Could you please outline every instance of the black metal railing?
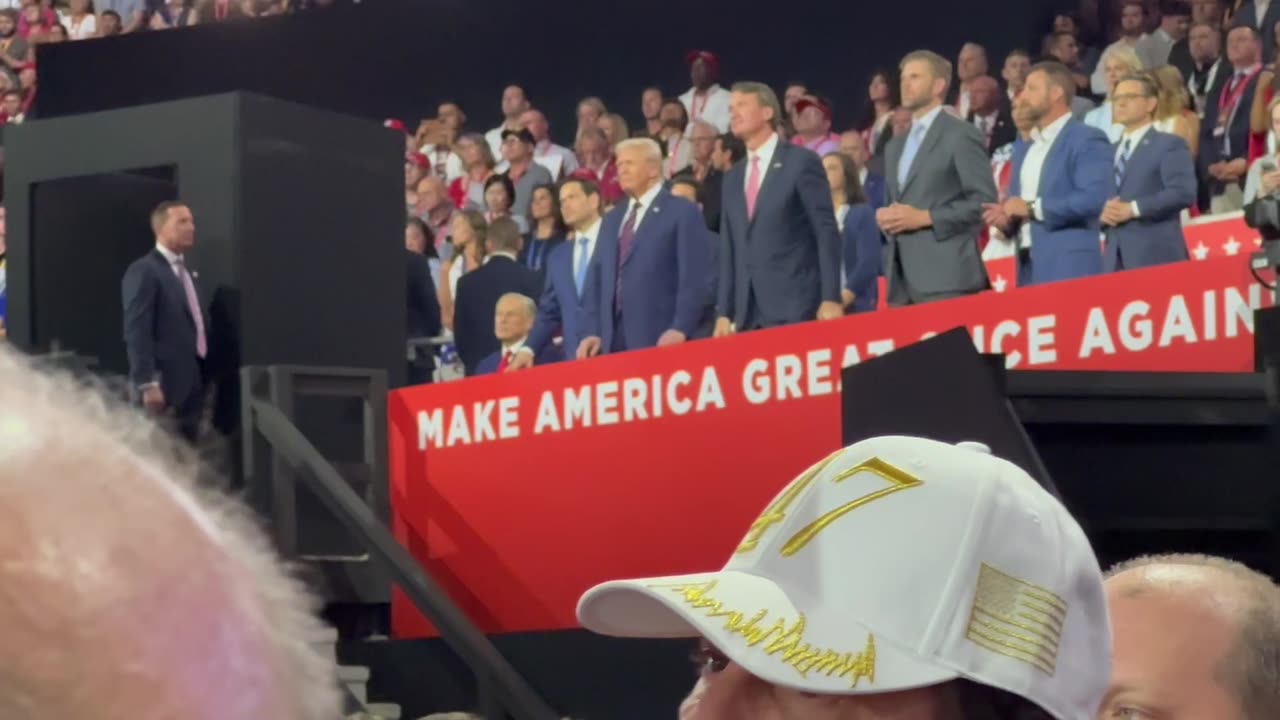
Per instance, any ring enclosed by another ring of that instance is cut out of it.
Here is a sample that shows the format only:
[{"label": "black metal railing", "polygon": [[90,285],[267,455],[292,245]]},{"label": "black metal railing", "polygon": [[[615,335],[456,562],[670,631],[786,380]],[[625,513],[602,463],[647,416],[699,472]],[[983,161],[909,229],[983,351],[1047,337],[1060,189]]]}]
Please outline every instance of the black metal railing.
[{"label": "black metal railing", "polygon": [[[242,396],[245,431],[252,436],[246,440],[246,453],[254,443],[253,434],[261,438],[280,462],[271,462],[277,476],[283,468],[287,477],[272,477],[272,485],[295,484],[307,487],[361,544],[372,560],[383,567],[393,585],[398,586],[415,608],[437,628],[443,641],[459,656],[476,678],[480,710],[489,720],[557,720],[560,716],[537,693],[398,542],[369,505],[276,404],[246,391]],[[252,375],[263,368],[245,368],[242,375],[245,388],[250,389]],[[385,433],[379,444],[385,450]],[[349,376],[352,371],[336,370]]]}]

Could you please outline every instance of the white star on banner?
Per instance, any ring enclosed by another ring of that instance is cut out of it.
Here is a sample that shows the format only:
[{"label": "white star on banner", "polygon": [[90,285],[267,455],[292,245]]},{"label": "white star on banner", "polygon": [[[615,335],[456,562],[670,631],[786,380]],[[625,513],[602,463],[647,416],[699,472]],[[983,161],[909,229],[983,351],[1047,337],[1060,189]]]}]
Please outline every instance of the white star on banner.
[{"label": "white star on banner", "polygon": [[1209,254],[1209,248],[1202,242],[1200,242],[1191,250],[1196,260],[1205,260]]},{"label": "white star on banner", "polygon": [[1234,236],[1229,236],[1228,240],[1229,241],[1223,244],[1223,249],[1226,254],[1232,256],[1236,255],[1239,251],[1241,246],[1239,242],[1237,242]]},{"label": "white star on banner", "polygon": [[998,274],[995,279],[992,283],[992,285],[997,292],[1004,292],[1007,284],[1007,281],[1002,277],[1004,276]]}]

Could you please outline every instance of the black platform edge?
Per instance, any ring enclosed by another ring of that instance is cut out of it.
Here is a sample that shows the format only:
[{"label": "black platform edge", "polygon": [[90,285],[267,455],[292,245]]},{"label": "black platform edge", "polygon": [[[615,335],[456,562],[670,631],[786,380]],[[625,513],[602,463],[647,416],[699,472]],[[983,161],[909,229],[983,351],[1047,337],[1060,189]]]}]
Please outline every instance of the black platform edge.
[{"label": "black platform edge", "polygon": [[1005,377],[1006,391],[1020,419],[1027,424],[1197,425],[1204,426],[1264,426],[1270,422],[1266,376],[1261,373],[1136,373],[1040,371],[1009,371]]}]

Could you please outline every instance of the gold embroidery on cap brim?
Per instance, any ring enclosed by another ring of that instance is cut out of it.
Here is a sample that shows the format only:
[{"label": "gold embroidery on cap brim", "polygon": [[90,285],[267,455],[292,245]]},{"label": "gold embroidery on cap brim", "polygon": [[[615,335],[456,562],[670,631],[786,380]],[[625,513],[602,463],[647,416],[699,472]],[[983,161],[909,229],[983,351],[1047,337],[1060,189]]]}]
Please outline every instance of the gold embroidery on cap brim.
[{"label": "gold embroidery on cap brim", "polygon": [[1026,581],[1001,572],[985,563],[981,565],[966,637],[980,647],[1030,665],[1052,677],[1055,673],[1061,635],[1067,612],[1067,604],[1055,593]]},{"label": "gold embroidery on cap brim", "polygon": [[851,688],[856,688],[864,677],[870,684],[875,682],[876,654],[874,636],[868,632],[865,648],[860,652],[847,652],[812,647],[805,639],[806,624],[803,614],[790,624],[785,618],[775,618],[770,624],[767,610],[760,610],[750,614],[730,608],[710,594],[716,588],[717,580],[698,584],[652,585],[653,589],[667,590],[680,595],[682,601],[696,610],[704,611],[706,618],[724,619],[723,630],[742,640],[749,648],[758,648],[765,654],[796,670],[802,678],[808,678],[810,673],[823,674],[829,677],[848,677]]}]

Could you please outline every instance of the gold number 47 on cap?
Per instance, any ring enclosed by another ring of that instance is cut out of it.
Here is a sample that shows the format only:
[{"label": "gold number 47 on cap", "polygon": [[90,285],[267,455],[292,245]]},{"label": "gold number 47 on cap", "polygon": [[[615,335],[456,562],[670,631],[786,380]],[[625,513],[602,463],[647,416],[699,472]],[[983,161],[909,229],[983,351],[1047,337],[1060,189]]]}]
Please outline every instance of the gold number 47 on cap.
[{"label": "gold number 47 on cap", "polygon": [[[887,481],[888,486],[859,497],[827,512],[796,532],[781,548],[780,554],[785,557],[791,557],[802,549],[830,525],[852,511],[895,493],[923,485],[923,480],[878,458],[873,457],[835,475],[830,482],[837,484],[862,472],[869,472]],[[844,451],[840,449],[810,468],[790,485],[752,524],[744,540],[734,553],[741,554],[753,551],[772,527],[785,521],[787,512],[794,503],[811,485],[818,475]]]}]

